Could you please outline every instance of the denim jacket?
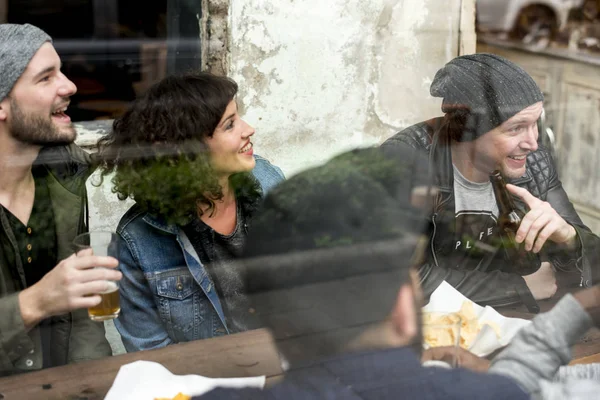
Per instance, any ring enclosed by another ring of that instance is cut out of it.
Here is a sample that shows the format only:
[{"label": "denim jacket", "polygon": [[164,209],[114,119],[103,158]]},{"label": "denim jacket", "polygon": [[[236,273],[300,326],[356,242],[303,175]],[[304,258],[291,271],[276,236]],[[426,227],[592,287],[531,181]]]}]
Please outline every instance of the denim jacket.
[{"label": "denim jacket", "polygon": [[[117,228],[118,239],[117,254],[110,254],[119,259],[119,268],[124,275],[120,282],[121,314],[114,322],[128,352],[164,347],[170,344],[225,335],[229,333],[220,300],[211,279],[193,246],[181,227],[167,224],[134,205],[121,219]],[[255,156],[256,164],[253,173],[260,185],[263,195],[285,178],[281,170],[260,156]]]}]

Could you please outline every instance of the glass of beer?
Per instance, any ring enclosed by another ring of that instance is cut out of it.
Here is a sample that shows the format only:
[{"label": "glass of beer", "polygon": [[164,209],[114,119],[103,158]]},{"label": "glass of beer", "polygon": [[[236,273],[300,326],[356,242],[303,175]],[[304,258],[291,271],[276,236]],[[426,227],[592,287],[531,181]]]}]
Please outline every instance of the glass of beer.
[{"label": "glass of beer", "polygon": [[[73,242],[76,252],[78,253],[83,250],[91,248],[94,255],[100,256],[117,255],[117,238],[115,233],[106,231],[96,231],[82,234],[76,237]],[[88,309],[89,318],[94,321],[104,321],[116,318],[120,312],[120,300],[118,283],[114,281],[108,281],[108,289],[102,293],[98,293],[101,297],[101,302],[96,306]]]}]

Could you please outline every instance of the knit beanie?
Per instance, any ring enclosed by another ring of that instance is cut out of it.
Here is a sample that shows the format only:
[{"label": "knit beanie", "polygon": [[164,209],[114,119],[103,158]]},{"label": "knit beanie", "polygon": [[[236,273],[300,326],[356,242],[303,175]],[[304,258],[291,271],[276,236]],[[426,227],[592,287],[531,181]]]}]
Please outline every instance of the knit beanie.
[{"label": "knit beanie", "polygon": [[463,134],[459,141],[469,141],[475,139],[497,127],[524,109],[538,102],[543,101],[543,95],[538,86],[528,73],[518,66],[505,58],[492,54],[480,53],[457,57],[449,62],[437,72],[430,88],[430,92],[433,97],[443,97],[442,108],[443,113],[464,113],[468,116]]},{"label": "knit beanie", "polygon": [[10,92],[21,75],[22,75],[30,61],[42,45],[46,42],[52,42],[51,37],[40,29],[32,25],[28,24],[21,25],[17,24],[0,24],[0,101],[2,101]]}]

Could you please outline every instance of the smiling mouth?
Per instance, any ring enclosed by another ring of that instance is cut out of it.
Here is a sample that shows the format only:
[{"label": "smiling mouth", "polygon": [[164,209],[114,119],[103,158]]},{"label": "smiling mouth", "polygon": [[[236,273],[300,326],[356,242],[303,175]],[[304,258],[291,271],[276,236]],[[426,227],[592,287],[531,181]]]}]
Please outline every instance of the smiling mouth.
[{"label": "smiling mouth", "polygon": [[245,153],[249,151],[253,148],[253,146],[252,142],[248,142],[238,153]]},{"label": "smiling mouth", "polygon": [[509,156],[507,157],[517,161],[522,161],[526,159],[527,155],[523,155],[519,156]]},{"label": "smiling mouth", "polygon": [[63,117],[67,115],[65,113],[68,108],[68,104],[67,106],[62,107],[54,111],[51,115],[54,116]]}]

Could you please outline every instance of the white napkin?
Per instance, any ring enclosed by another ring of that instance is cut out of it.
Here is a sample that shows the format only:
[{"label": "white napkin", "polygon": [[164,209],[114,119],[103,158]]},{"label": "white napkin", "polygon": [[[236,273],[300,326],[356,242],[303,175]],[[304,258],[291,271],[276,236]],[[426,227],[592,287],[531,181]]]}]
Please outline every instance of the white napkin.
[{"label": "white napkin", "polygon": [[147,361],[138,361],[121,366],[113,384],[104,400],[152,400],[157,397],[175,397],[179,392],[191,396],[201,395],[217,387],[241,388],[246,387],[263,388],[265,383],[265,376],[242,378],[209,378],[197,375],[188,375],[182,376],[173,374],[161,364]]},{"label": "white napkin", "polygon": [[[484,357],[496,350],[507,345],[520,329],[532,322],[531,321],[515,318],[508,318],[503,316],[491,307],[487,306],[485,308],[473,303],[473,307],[479,322],[491,321],[497,324],[500,329],[500,337],[498,338],[495,331],[488,325],[484,325],[468,350],[480,357]],[[424,312],[450,313],[459,311],[464,301],[471,301],[445,281],[431,294],[430,301],[423,309]]]}]

